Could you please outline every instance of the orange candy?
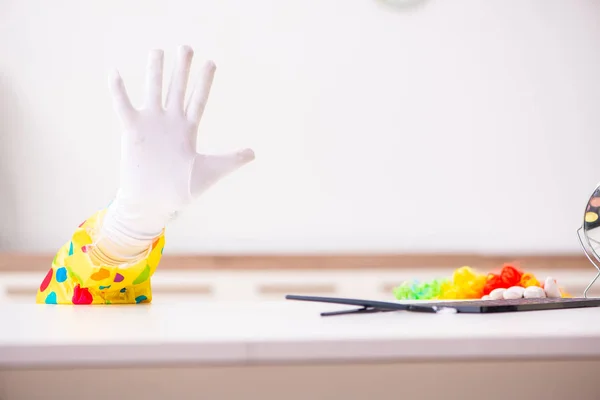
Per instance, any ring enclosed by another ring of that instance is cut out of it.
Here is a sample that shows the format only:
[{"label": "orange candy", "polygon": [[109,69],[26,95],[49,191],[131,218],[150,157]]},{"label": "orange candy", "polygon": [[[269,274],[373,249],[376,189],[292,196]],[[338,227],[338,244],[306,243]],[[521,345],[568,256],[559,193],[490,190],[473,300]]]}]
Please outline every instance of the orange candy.
[{"label": "orange candy", "polygon": [[525,287],[536,286],[541,287],[540,283],[534,275],[535,274],[529,273],[524,273],[521,277],[520,284],[518,285],[527,288]]}]

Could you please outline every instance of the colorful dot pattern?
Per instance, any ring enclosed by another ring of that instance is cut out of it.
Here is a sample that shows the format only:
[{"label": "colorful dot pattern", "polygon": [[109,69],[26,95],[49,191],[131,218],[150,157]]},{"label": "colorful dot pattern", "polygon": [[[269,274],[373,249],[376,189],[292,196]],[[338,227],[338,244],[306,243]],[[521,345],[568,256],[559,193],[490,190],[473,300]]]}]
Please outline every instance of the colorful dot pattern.
[{"label": "colorful dot pattern", "polygon": [[67,271],[65,267],[61,267],[56,270],[56,281],[59,283],[63,283],[66,281],[67,277]]},{"label": "colorful dot pattern", "polygon": [[57,298],[56,293],[52,291],[46,296],[45,303],[48,304],[57,304]]},{"label": "colorful dot pattern", "polygon": [[141,295],[135,298],[136,304],[139,303],[147,301],[147,297],[145,295]]},{"label": "colorful dot pattern", "polygon": [[104,265],[95,265],[89,257],[89,250],[93,244],[92,235],[97,229],[97,222],[101,220],[106,210],[101,210],[83,222],[75,231],[70,241],[61,247],[53,259],[52,266],[47,272],[41,283],[36,296],[36,304],[67,304],[71,305],[110,304],[137,304],[150,303],[152,299],[150,280],[154,273],[160,261],[165,242],[164,232],[153,244],[145,258],[133,264],[122,267],[116,267]]}]

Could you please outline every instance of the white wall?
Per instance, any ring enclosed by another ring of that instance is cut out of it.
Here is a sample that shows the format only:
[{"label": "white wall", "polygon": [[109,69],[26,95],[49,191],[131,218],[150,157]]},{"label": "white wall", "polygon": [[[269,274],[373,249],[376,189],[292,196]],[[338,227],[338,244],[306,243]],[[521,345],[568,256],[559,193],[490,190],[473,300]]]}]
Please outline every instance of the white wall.
[{"label": "white wall", "polygon": [[218,64],[217,78],[203,123],[201,147],[210,152],[251,145],[256,151],[257,161],[211,190],[169,229],[170,252],[327,250],[438,251],[578,251],[575,230],[580,223],[586,197],[600,178],[600,25],[600,2],[579,0],[453,0],[429,0],[405,9],[389,7],[377,0],[175,0],[85,1],[1,0],[0,5],[0,195],[2,220],[0,246],[9,250],[53,251],[67,239],[76,225],[97,208],[106,205],[116,190],[119,135],[106,84],[107,71],[118,66],[134,99],[140,100],[147,49],[160,46],[166,50],[166,70],[170,70],[176,45],[186,43],[195,47],[197,60],[211,56]]}]

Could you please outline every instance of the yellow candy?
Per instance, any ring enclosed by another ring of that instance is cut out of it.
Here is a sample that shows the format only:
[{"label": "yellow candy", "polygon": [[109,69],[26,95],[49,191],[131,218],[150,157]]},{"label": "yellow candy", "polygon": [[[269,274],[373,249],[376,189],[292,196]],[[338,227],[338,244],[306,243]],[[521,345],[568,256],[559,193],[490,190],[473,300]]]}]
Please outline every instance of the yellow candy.
[{"label": "yellow candy", "polygon": [[475,279],[474,283],[477,287],[478,289],[483,290],[484,287],[487,281],[487,277],[484,275],[478,275]]},{"label": "yellow candy", "polygon": [[471,267],[464,266],[454,271],[452,282],[445,282],[441,285],[439,299],[477,299],[481,298],[486,281],[486,275],[477,274]]},{"label": "yellow candy", "polygon": [[448,300],[455,299],[460,299],[459,294],[456,288],[455,287],[451,287],[446,290],[442,291],[440,295],[440,299]]},{"label": "yellow candy", "polygon": [[472,269],[468,267],[463,267],[454,272],[454,284],[458,286],[459,298],[472,299],[480,298],[483,294],[483,289],[486,282],[486,276],[484,275],[478,274]]},{"label": "yellow candy", "polygon": [[456,270],[453,274],[453,281],[454,283],[459,285],[475,279],[476,275],[472,269],[469,267],[465,266]]},{"label": "yellow candy", "polygon": [[451,299],[456,297],[453,297],[454,289],[452,283],[451,283],[447,281],[441,284],[440,288],[439,299]]},{"label": "yellow candy", "polygon": [[475,289],[471,287],[472,288],[460,288],[459,291],[461,300],[462,299],[476,299],[481,297],[482,296],[482,292]]}]

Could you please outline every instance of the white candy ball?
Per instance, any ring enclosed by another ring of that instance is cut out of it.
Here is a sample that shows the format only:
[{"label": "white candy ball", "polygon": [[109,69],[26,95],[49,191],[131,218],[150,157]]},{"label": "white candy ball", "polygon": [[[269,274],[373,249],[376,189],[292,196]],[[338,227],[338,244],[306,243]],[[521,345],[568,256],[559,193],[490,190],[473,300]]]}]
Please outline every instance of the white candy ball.
[{"label": "white candy ball", "polygon": [[485,300],[489,300],[492,298],[488,295],[485,295],[480,299]]},{"label": "white candy ball", "polygon": [[552,298],[561,298],[562,296],[556,280],[550,277],[549,277],[545,279],[544,289],[547,297]]},{"label": "white candy ball", "polygon": [[520,286],[513,286],[509,288],[508,287],[507,291],[512,291],[519,294],[520,296],[524,296],[523,295],[525,288]]},{"label": "white candy ball", "polygon": [[492,290],[489,295],[491,300],[496,300],[503,299],[503,293],[507,290],[504,288],[499,288]]},{"label": "white candy ball", "polygon": [[523,295],[524,298],[545,298],[546,294],[544,290],[540,287],[535,286],[531,286],[526,288],[525,289]]},{"label": "white candy ball", "polygon": [[506,299],[518,299],[523,297],[524,292],[524,288],[519,286],[515,286],[508,288],[503,294],[503,298]]}]

